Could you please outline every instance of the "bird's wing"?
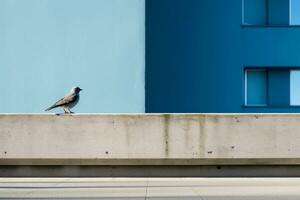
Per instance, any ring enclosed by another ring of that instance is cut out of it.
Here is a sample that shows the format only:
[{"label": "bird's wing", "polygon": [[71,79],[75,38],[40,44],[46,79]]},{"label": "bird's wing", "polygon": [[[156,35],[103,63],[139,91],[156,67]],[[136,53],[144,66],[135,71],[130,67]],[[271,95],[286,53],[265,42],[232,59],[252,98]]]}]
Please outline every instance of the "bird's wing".
[{"label": "bird's wing", "polygon": [[76,100],[76,95],[72,94],[70,95],[68,95],[57,101],[54,105],[55,106],[61,106],[72,103],[73,102]]}]

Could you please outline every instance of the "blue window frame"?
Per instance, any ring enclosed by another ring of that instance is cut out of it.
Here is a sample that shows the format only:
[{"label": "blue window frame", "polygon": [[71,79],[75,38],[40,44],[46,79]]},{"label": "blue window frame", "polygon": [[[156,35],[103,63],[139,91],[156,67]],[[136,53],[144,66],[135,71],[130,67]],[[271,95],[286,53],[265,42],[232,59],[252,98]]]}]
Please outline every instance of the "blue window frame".
[{"label": "blue window frame", "polygon": [[271,68],[253,68],[245,69],[245,106],[266,106],[275,107],[296,106],[300,106],[300,68],[296,68],[282,67],[281,68],[275,67]]}]

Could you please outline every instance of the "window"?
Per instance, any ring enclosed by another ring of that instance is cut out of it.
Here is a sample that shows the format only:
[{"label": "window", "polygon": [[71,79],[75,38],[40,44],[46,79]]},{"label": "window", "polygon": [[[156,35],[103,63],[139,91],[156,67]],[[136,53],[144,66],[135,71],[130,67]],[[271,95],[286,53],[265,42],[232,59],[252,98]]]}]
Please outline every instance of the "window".
[{"label": "window", "polygon": [[246,105],[267,105],[267,76],[266,70],[247,70],[246,73]]},{"label": "window", "polygon": [[268,105],[271,106],[286,106],[290,104],[290,70],[288,69],[269,69],[268,72]]},{"label": "window", "polygon": [[280,68],[264,68],[260,69],[245,69],[245,104],[248,106],[270,106],[274,107],[283,106],[300,106],[300,69]]},{"label": "window", "polygon": [[244,0],[244,19],[243,24],[250,25],[266,25],[267,23],[267,11],[266,13],[267,7],[267,1],[265,0]]},{"label": "window", "polygon": [[289,24],[289,0],[267,0],[268,4],[268,10],[267,8],[268,17],[268,21],[267,25],[276,26],[290,25]]},{"label": "window", "polygon": [[279,26],[296,25],[300,25],[300,0],[243,0],[243,25],[268,26]]}]

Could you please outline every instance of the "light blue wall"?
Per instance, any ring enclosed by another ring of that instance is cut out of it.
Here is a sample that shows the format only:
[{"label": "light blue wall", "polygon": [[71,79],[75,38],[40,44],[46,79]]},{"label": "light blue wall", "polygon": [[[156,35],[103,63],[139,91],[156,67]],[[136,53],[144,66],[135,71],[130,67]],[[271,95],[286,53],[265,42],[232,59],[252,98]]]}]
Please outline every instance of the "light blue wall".
[{"label": "light blue wall", "polygon": [[42,112],[45,108],[64,95],[72,87],[77,85],[83,88],[80,102],[74,112],[144,112],[144,106],[144,28],[144,0],[0,0],[0,88],[1,92],[0,103],[0,112]]},{"label": "light blue wall", "polygon": [[300,25],[300,0],[290,0],[290,24],[293,25]]},{"label": "light blue wall", "polygon": [[291,105],[300,105],[300,94],[299,90],[300,84],[300,71],[298,70],[294,70],[289,73],[291,73],[290,86],[290,91],[291,95],[290,102]]}]

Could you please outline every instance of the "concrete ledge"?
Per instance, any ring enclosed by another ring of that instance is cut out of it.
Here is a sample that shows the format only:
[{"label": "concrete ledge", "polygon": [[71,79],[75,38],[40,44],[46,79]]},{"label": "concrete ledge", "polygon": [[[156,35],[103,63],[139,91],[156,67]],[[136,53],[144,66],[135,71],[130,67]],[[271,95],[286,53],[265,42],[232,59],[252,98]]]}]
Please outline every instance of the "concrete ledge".
[{"label": "concrete ledge", "polygon": [[293,114],[289,115],[275,114],[248,114],[244,115],[226,114],[198,114],[187,115],[183,114],[167,115],[145,115],[141,114],[127,115],[108,115],[90,114],[57,116],[53,115],[1,114],[0,119],[0,165],[102,165],[106,166],[113,165],[123,166],[128,165],[186,165],[300,165],[300,115]]}]

